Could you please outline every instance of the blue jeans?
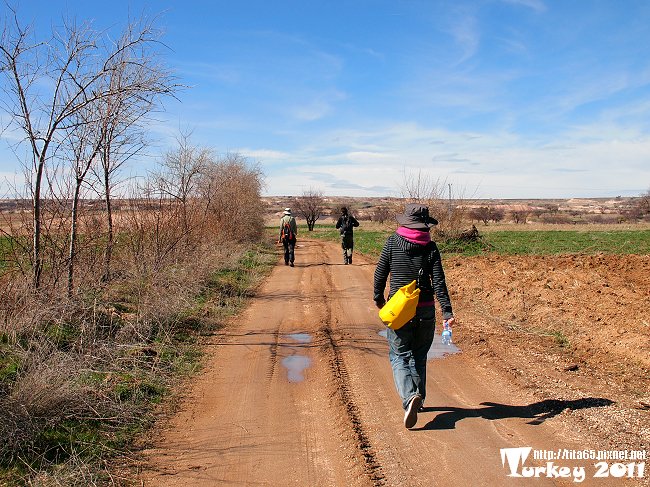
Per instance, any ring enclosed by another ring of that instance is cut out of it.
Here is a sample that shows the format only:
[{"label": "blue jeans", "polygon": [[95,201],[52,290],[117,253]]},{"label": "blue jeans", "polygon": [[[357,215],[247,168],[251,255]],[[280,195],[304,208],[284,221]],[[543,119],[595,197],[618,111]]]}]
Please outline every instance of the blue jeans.
[{"label": "blue jeans", "polygon": [[418,393],[424,401],[426,394],[426,376],[427,354],[432,344],[435,330],[435,306],[418,307],[415,317],[400,329],[396,330],[388,329],[387,334],[389,346],[389,355],[395,383],[398,392],[402,400],[403,409],[406,409],[412,397]]}]

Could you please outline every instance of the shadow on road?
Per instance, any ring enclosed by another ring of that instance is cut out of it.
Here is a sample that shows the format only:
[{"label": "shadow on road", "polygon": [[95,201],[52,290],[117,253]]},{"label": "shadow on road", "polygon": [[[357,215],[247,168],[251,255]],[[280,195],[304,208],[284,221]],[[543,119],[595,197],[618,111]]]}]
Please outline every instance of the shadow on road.
[{"label": "shadow on road", "polygon": [[567,409],[575,410],[613,405],[614,401],[604,398],[595,398],[589,397],[575,400],[562,400],[550,399],[523,406],[517,406],[486,402],[480,404],[485,407],[477,408],[433,407],[425,407],[422,412],[444,411],[421,428],[417,428],[413,430],[435,430],[454,429],[457,422],[467,418],[482,418],[488,420],[495,420],[509,418],[517,418],[532,419],[526,424],[538,425]]},{"label": "shadow on road", "polygon": [[[273,330],[258,330],[241,333],[226,331],[221,331],[216,333],[204,334],[204,336],[217,336],[225,340],[217,342],[204,344],[205,346],[224,347],[240,346],[249,348],[256,347],[286,347],[294,349],[312,349],[321,348],[331,342],[323,335],[322,328],[315,332],[306,331],[290,333],[277,333]],[[337,348],[377,356],[383,356],[387,355],[385,339],[377,335],[369,338],[352,338],[335,334],[334,339]],[[311,339],[305,343],[298,342],[291,336],[297,333],[308,335]],[[255,337],[255,341],[249,341],[249,337]]]},{"label": "shadow on road", "polygon": [[[295,263],[295,267],[305,267],[303,268],[314,267],[324,266],[331,267],[335,266],[348,267],[350,268],[355,267],[359,267],[374,266],[377,264],[367,263],[354,263],[350,265],[347,265],[341,262],[341,263],[320,262],[314,263],[301,263],[297,261]],[[278,266],[282,266],[279,263]]]}]

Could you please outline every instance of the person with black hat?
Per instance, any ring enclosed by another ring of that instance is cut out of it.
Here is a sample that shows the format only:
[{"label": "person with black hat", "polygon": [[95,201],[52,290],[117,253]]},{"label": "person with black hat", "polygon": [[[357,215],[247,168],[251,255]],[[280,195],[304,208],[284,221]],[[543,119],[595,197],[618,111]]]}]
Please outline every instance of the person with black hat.
[{"label": "person with black hat", "polygon": [[341,207],[341,216],[336,223],[336,227],[340,232],[343,252],[344,260],[344,264],[352,264],[353,240],[353,228],[359,226],[359,222],[351,215],[349,213],[347,207]]},{"label": "person with black hat", "polygon": [[388,328],[387,335],[389,346],[389,356],[397,391],[402,400],[402,406],[405,411],[404,420],[405,427],[411,429],[417,422],[417,416],[426,397],[426,376],[427,354],[433,341],[435,326],[435,295],[441,307],[443,319],[451,325],[455,322],[439,251],[428,230],[439,222],[430,216],[428,206],[416,203],[406,204],[404,214],[395,215],[399,225],[395,233],[388,237],[383,247],[374,275],[374,300],[377,307],[382,308],[386,302],[384,293],[387,281],[390,274],[389,299],[399,288],[416,280],[420,291],[416,316],[401,328],[396,330]]}]

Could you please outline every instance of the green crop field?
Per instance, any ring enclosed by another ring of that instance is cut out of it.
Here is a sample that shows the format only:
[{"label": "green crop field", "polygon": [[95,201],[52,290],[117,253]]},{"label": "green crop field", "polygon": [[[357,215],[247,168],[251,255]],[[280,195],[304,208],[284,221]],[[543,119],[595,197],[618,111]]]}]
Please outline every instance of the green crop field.
[{"label": "green crop field", "polygon": [[[501,230],[482,235],[480,242],[467,243],[451,241],[437,243],[443,253],[459,253],[465,255],[476,255],[490,253],[509,255],[546,255],[579,253],[584,254],[606,253],[611,254],[636,254],[645,255],[650,254],[650,230],[641,230],[539,230],[533,231]],[[367,230],[360,228],[355,231],[355,251],[372,256],[378,256],[386,238],[392,232],[377,230]],[[340,239],[338,232],[333,225],[317,225],[313,232],[308,232],[306,227],[300,229],[299,235],[332,240]]]},{"label": "green crop field", "polygon": [[620,254],[650,254],[650,230],[596,231],[564,231],[549,230],[547,231],[501,231],[490,233],[484,237],[489,244],[492,251],[503,254],[525,254],[542,255],[572,253],[592,254],[597,253]]}]

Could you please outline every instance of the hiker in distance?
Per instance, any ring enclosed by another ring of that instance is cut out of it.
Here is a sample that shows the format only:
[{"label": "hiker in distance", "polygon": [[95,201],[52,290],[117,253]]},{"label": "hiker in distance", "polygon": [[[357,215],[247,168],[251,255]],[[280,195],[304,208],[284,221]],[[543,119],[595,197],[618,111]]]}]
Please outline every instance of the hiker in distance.
[{"label": "hiker in distance", "polygon": [[336,227],[340,232],[345,265],[352,264],[353,240],[353,228],[359,226],[359,222],[351,215],[349,213],[347,207],[341,207],[341,215],[336,223]]},{"label": "hiker in distance", "polygon": [[285,208],[283,215],[280,221],[280,235],[279,242],[282,242],[284,250],[284,260],[285,264],[294,267],[294,255],[297,231],[297,224],[295,219],[292,215],[291,208]]},{"label": "hiker in distance", "polygon": [[426,396],[426,377],[427,355],[433,341],[435,326],[435,308],[434,293],[441,307],[443,320],[447,320],[451,326],[455,322],[439,251],[429,232],[431,226],[438,223],[436,219],[429,216],[429,210],[427,206],[412,203],[405,206],[404,214],[395,215],[399,225],[395,233],[388,237],[383,247],[374,275],[374,300],[377,307],[381,309],[386,302],[384,292],[389,274],[390,276],[389,299],[399,288],[416,280],[420,293],[415,317],[397,330],[387,328],[387,335],[389,346],[389,357],[397,391],[402,401],[402,406],[405,411],[404,426],[410,429],[416,425],[418,413],[422,407]]}]

